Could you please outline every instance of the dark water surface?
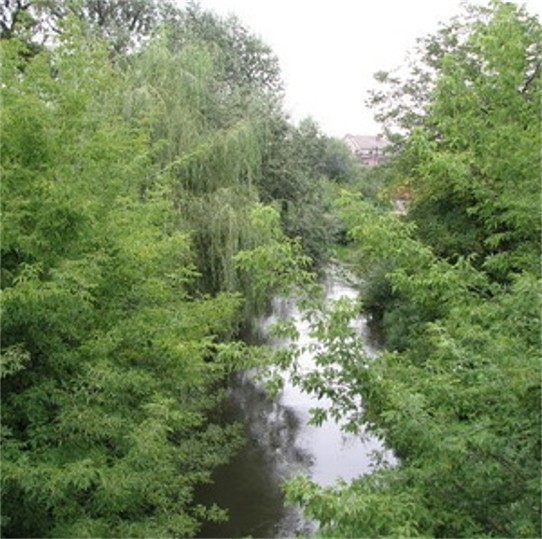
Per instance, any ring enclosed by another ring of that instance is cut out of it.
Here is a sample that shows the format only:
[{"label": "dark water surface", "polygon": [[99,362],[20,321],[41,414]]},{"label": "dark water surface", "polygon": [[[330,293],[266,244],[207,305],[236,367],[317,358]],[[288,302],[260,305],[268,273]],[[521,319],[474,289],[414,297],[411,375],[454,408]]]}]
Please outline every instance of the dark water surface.
[{"label": "dark water surface", "polygon": [[[214,482],[202,494],[202,502],[213,502],[228,510],[231,519],[225,523],[208,525],[202,530],[201,537],[291,537],[299,533],[311,534],[316,528],[316,524],[305,520],[299,509],[285,506],[280,487],[282,481],[298,472],[304,473],[323,486],[332,485],[339,478],[349,480],[370,471],[370,452],[383,448],[378,440],[371,438],[361,441],[360,437],[343,433],[335,422],[329,420],[319,427],[308,425],[309,409],[316,406],[325,407],[325,401],[319,401],[303,392],[286,380],[283,390],[274,400],[270,399],[248,371],[232,378],[223,417],[225,421],[236,421],[243,424],[248,441],[244,448],[227,464],[216,470],[213,476]],[[268,333],[269,326],[281,318],[293,318],[300,335],[299,344],[310,343],[309,326],[293,302],[277,299],[269,316],[257,321],[256,328],[257,338],[273,346],[288,346],[288,342],[273,340]],[[354,288],[332,274],[325,281],[326,300],[331,301],[344,297],[354,298],[358,294]],[[376,355],[377,346],[372,339],[365,318],[361,316],[353,323],[366,344],[367,351]],[[313,360],[308,353],[299,358],[301,367],[310,368]]]}]

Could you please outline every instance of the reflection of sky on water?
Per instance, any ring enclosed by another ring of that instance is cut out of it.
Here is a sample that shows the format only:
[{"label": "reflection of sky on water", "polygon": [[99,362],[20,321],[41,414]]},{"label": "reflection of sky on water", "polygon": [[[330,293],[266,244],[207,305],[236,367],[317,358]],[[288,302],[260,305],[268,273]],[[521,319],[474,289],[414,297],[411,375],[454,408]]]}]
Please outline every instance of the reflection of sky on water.
[{"label": "reflection of sky on water", "polygon": [[[263,389],[251,378],[250,372],[233,377],[223,419],[228,422],[237,421],[245,425],[247,444],[229,464],[218,469],[214,475],[214,485],[205,492],[203,502],[213,501],[230,511],[230,521],[226,524],[207,526],[202,532],[202,537],[284,537],[314,530],[314,525],[305,521],[299,510],[291,507],[285,508],[280,486],[281,481],[297,472],[306,473],[323,486],[331,485],[339,478],[348,480],[370,471],[370,452],[381,447],[377,440],[370,438],[363,443],[360,437],[343,433],[334,421],[328,420],[319,427],[308,425],[310,407],[325,406],[325,401],[309,396],[286,380],[283,390],[275,400],[269,399]],[[300,344],[310,344],[309,326],[292,301],[276,300],[271,315],[259,321],[254,340],[263,339],[273,346],[288,346],[287,341],[269,338],[268,328],[279,319],[293,318],[300,335]],[[330,302],[344,296],[353,298],[357,295],[355,289],[330,278],[325,284],[326,297]],[[315,365],[310,354],[304,354],[299,359],[300,369],[309,369]],[[365,337],[368,332],[364,318],[360,317],[354,322],[360,334]],[[375,347],[370,352],[377,353]]]},{"label": "reflection of sky on water", "polygon": [[[366,436],[361,440],[360,436],[344,433],[333,419],[329,419],[318,427],[309,425],[310,409],[316,407],[326,408],[326,399],[320,400],[303,392],[287,380],[279,399],[282,405],[290,407],[298,417],[301,425],[295,444],[310,454],[311,466],[307,471],[313,480],[324,486],[331,485],[341,478],[347,481],[370,471],[371,460],[370,453],[383,448],[377,439]],[[309,336],[310,327],[300,311],[290,304],[286,310],[282,305],[270,318],[276,318],[276,312],[281,316],[289,315],[294,318],[300,337],[298,342],[302,345],[307,345],[315,341]],[[324,283],[326,300],[331,303],[341,298],[355,299],[358,293],[354,288],[334,279],[329,279]],[[365,341],[367,351],[374,356],[378,353],[374,343],[369,344],[367,323],[364,317],[360,316],[351,323],[358,333]],[[307,372],[316,366],[311,353],[303,353],[298,361],[299,367]]]}]

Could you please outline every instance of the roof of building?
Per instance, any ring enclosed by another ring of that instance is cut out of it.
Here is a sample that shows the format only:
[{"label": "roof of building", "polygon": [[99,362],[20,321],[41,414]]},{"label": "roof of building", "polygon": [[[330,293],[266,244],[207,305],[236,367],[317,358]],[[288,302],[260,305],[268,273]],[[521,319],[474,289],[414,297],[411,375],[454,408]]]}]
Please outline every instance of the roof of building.
[{"label": "roof of building", "polygon": [[385,148],[389,143],[380,135],[373,136],[369,135],[353,135],[349,134],[344,137],[345,142],[346,142],[351,146],[354,151],[360,151],[366,149],[372,149],[376,148],[381,149]]}]

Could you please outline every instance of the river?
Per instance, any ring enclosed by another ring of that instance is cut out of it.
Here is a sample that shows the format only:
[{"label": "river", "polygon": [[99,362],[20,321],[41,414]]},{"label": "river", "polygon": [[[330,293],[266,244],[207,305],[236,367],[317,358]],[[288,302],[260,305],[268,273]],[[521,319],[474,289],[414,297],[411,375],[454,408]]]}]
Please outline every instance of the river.
[{"label": "river", "polygon": [[[383,448],[378,440],[365,436],[362,442],[360,437],[343,433],[332,419],[317,427],[308,424],[309,408],[317,406],[325,407],[326,403],[304,393],[286,378],[282,392],[272,400],[248,371],[232,378],[223,412],[223,420],[240,422],[244,427],[248,443],[228,464],[217,469],[213,476],[214,483],[205,490],[202,501],[213,502],[229,510],[229,522],[208,525],[202,530],[201,537],[291,537],[299,533],[311,534],[316,528],[316,524],[305,519],[299,509],[285,506],[280,487],[282,481],[298,472],[303,472],[323,486],[331,485],[339,478],[348,480],[368,472],[370,468],[370,452]],[[309,326],[292,300],[274,299],[271,314],[255,322],[255,340],[276,347],[288,346],[288,341],[270,337],[269,327],[280,318],[292,318],[300,335],[299,344],[310,343]],[[358,291],[335,272],[329,271],[324,283],[326,301],[332,302],[342,297],[355,298]],[[378,347],[371,335],[365,317],[359,316],[354,322],[356,329],[364,340],[367,351],[376,356]],[[307,353],[299,357],[301,367],[310,368],[313,358]]]}]

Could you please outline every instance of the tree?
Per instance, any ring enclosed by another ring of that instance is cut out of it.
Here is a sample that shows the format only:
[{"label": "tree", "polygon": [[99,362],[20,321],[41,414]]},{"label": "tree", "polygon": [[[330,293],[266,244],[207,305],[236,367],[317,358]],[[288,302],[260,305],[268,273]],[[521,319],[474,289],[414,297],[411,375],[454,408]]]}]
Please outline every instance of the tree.
[{"label": "tree", "polygon": [[539,534],[540,494],[540,400],[539,365],[540,283],[537,275],[527,272],[514,278],[514,285],[498,290],[464,258],[452,264],[436,257],[428,246],[413,237],[413,230],[392,215],[384,215],[356,201],[346,201],[343,210],[352,238],[367,264],[378,263],[387,258],[387,278],[396,294],[396,303],[384,307],[389,324],[400,324],[396,331],[409,328],[400,351],[386,351],[378,360],[364,354],[362,341],[349,324],[356,311],[343,306],[312,323],[314,334],[324,345],[316,355],[316,370],[297,381],[305,391],[328,398],[333,404],[327,413],[342,420],[346,429],[354,431],[364,428],[382,438],[398,459],[396,463],[350,483],[323,490],[302,477],[286,483],[288,499],[301,504],[309,517],[319,519],[323,536],[409,536],[466,537],[479,536],[534,537]]},{"label": "tree", "polygon": [[0,38],[4,39],[14,37],[22,38],[38,47],[55,40],[63,31],[63,21],[69,16],[76,17],[85,24],[87,32],[107,41],[109,50],[117,54],[132,50],[141,44],[163,20],[167,13],[174,9],[167,1],[151,0],[84,0],[80,1],[58,0],[5,0],[5,10],[0,20]]},{"label": "tree", "polygon": [[324,137],[324,149],[320,169],[322,173],[332,181],[341,184],[353,183],[359,176],[361,172],[361,167],[351,151],[342,140],[332,137]]},{"label": "tree", "polygon": [[[244,70],[254,64],[266,70],[267,53],[241,27],[210,17],[212,30],[231,41],[196,35],[197,22],[185,22],[182,46],[168,29],[146,41],[148,26],[130,25],[131,8],[154,9],[154,2],[87,2],[76,5],[52,2],[29,6],[27,14],[40,23],[58,22],[50,8],[61,7],[68,16],[59,23],[55,46],[34,46],[31,19],[27,29],[19,28],[1,40],[3,64],[2,181],[2,532],[7,537],[194,536],[203,520],[225,518],[220,508],[198,506],[194,500],[195,487],[210,480],[212,468],[226,461],[241,441],[236,426],[212,424],[212,413],[221,401],[225,376],[233,369],[250,362],[254,354],[234,339],[246,310],[263,301],[277,287],[290,284],[306,263],[297,243],[284,236],[276,210],[259,203],[258,184],[268,118],[279,116],[278,102],[262,71],[248,75]],[[229,79],[224,66],[237,61],[238,73]],[[276,271],[271,273],[265,263],[271,256]],[[112,45],[123,43],[112,56]]]},{"label": "tree", "polygon": [[264,201],[272,201],[280,205],[282,220],[286,233],[291,237],[299,237],[305,251],[313,260],[315,267],[327,259],[329,247],[338,231],[338,224],[333,216],[331,205],[333,186],[329,181],[337,178],[328,167],[329,163],[328,159],[332,152],[328,151],[329,141],[321,132],[319,127],[312,118],[303,119],[297,127],[288,123],[286,118],[275,115],[269,125],[271,133],[267,135],[259,184],[259,190]]},{"label": "tree", "polygon": [[[204,70],[190,71],[207,54],[204,49],[185,51],[164,65],[181,67],[171,78],[159,79],[155,57],[168,57],[167,49],[152,50],[152,62],[144,55],[126,72],[111,64],[107,44],[89,37],[76,19],[70,18],[56,48],[25,56],[28,44],[15,38],[3,40],[2,205],[2,440],[2,523],[4,536],[193,536],[202,520],[224,517],[220,510],[195,505],[194,488],[209,479],[212,468],[226,460],[238,443],[236,428],[211,424],[208,413],[220,402],[222,379],[244,352],[230,341],[242,316],[241,296],[218,289],[211,298],[199,287],[193,236],[203,233],[192,220],[174,209],[184,207],[178,188],[197,194],[203,181],[212,187],[205,192],[222,192],[245,178],[248,165],[240,149],[217,178],[208,174],[243,138],[242,124],[233,125],[221,141],[212,126],[188,139],[179,129],[199,117],[197,88],[212,85],[212,76]],[[168,110],[160,107],[176,100],[192,99],[192,103],[167,122]],[[143,64],[154,67],[133,84]],[[215,153],[203,153],[211,139]],[[195,164],[189,152],[201,149]],[[162,128],[171,135],[166,146]],[[243,198],[231,196],[236,207]],[[223,252],[224,260],[235,253]]]},{"label": "tree", "polygon": [[416,222],[420,234],[441,256],[476,256],[478,264],[497,279],[503,279],[508,272],[524,267],[525,257],[531,257],[531,269],[538,266],[536,254],[541,225],[537,218],[540,134],[539,125],[533,118],[540,118],[540,25],[537,20],[512,4],[496,2],[491,10],[469,10],[466,21],[456,21],[425,42],[426,52],[419,67],[413,69],[418,84],[407,83],[394,92],[407,100],[428,77],[420,74],[432,72],[429,93],[420,93],[422,113],[415,119],[409,119],[410,110],[402,105],[390,104],[381,96],[380,105],[387,108],[386,118],[400,117],[400,126],[409,133],[399,158],[398,169],[401,181],[413,195],[409,218]]},{"label": "tree", "polygon": [[[344,421],[346,429],[355,430],[365,425],[394,451],[398,462],[352,482],[324,490],[300,477],[285,486],[290,499],[303,504],[310,517],[319,519],[323,536],[535,537],[540,535],[540,286],[539,263],[540,200],[538,195],[540,128],[540,94],[539,65],[540,23],[512,4],[496,2],[487,10],[471,11],[466,25],[449,27],[444,41],[429,40],[428,57],[439,60],[420,68],[414,75],[431,72],[430,87],[414,111],[404,107],[390,112],[400,117],[403,139],[391,166],[411,192],[414,200],[405,219],[351,196],[342,200],[341,213],[363,266],[379,268],[368,284],[374,303],[378,302],[388,348],[378,360],[367,357],[358,338],[348,325],[350,310],[343,307],[318,319],[313,331],[327,345],[316,355],[317,370],[298,382],[308,391],[328,397],[333,403],[330,413]],[[407,99],[413,97],[409,88],[401,87],[400,92]]]},{"label": "tree", "polygon": [[276,100],[282,96],[282,84],[278,59],[270,48],[243,26],[236,17],[221,18],[212,12],[203,10],[196,3],[191,3],[183,10],[173,10],[167,19],[169,27],[169,44],[172,50],[178,50],[188,43],[203,43],[219,54],[222,70],[219,78],[231,92],[242,92],[251,91],[266,95],[268,99]]}]

